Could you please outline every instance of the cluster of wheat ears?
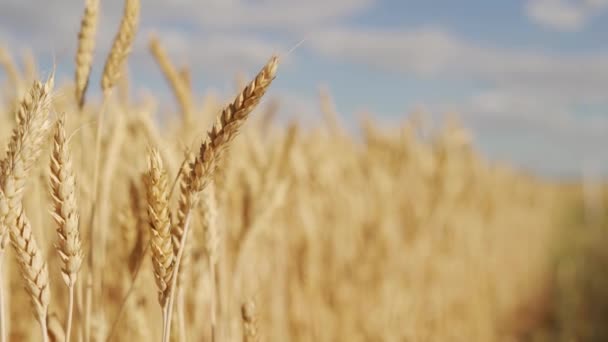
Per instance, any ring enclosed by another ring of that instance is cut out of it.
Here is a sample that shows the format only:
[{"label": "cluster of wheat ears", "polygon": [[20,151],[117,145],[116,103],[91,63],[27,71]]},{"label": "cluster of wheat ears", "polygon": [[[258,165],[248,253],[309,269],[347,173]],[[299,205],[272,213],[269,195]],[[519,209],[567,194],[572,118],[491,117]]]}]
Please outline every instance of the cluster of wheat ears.
[{"label": "cluster of wheat ears", "polygon": [[[126,63],[138,26],[141,0],[125,0],[124,15],[101,76],[102,104],[95,105],[85,100],[93,58],[100,0],[87,0],[78,38],[75,82],[61,89],[73,89],[73,97],[54,89],[54,77],[40,82],[30,57],[23,75],[5,50],[0,55],[9,82],[1,115],[0,137],[11,136],[0,166],[0,284],[0,340],[115,341],[158,339],[165,341],[288,340],[323,341],[354,340],[491,341],[507,335],[522,301],[535,292],[544,270],[553,213],[557,206],[553,187],[526,176],[486,163],[473,151],[463,130],[451,124],[433,138],[420,132],[424,124],[414,118],[394,131],[379,129],[370,119],[362,122],[362,137],[350,136],[338,122],[327,91],[320,96],[326,124],[310,130],[295,122],[285,128],[272,122],[278,107],[273,100],[243,127],[276,76],[279,57],[272,57],[249,84],[240,85],[238,95],[223,108],[211,96],[198,106],[187,70],[175,67],[156,36],[151,38],[149,48],[176,97],[181,117],[169,120],[160,132],[153,117],[155,101],[129,102]],[[29,312],[21,305],[28,297],[34,310]],[[201,141],[205,121],[212,126]],[[41,331],[33,330],[32,311]]]}]

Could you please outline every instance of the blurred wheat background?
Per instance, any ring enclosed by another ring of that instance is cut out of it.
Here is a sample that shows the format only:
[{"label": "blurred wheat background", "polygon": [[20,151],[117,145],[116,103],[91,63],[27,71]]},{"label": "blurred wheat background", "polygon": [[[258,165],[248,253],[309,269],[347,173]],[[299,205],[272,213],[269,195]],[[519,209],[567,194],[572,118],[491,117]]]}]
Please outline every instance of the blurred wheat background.
[{"label": "blurred wheat background", "polygon": [[[21,60],[8,44],[0,48],[0,63],[3,68],[0,115],[0,145],[5,152],[0,160],[1,341],[553,341],[608,341],[607,195],[601,178],[589,173],[583,177],[557,178],[492,161],[477,149],[472,132],[452,114],[439,120],[420,110],[386,126],[371,113],[345,124],[337,110],[330,89],[322,86],[317,100],[323,120],[283,115],[289,109],[273,95],[290,52],[277,50],[248,75],[235,75],[230,97],[198,96],[189,67],[175,64],[176,56],[156,33],[146,36],[146,51],[167,83],[177,107],[170,111],[151,95],[135,96],[128,69],[139,57],[130,55],[147,2],[127,0],[108,56],[96,52],[100,1],[86,0],[79,32],[71,32],[75,42],[73,79],[56,79],[54,67],[43,71],[30,53]],[[100,81],[91,82],[91,70],[101,72]]]}]

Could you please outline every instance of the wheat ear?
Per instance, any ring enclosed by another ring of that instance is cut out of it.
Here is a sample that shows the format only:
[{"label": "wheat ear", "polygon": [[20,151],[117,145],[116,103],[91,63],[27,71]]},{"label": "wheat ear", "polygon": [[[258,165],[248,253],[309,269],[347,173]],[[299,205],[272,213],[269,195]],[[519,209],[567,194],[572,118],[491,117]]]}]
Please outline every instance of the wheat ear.
[{"label": "wheat ear", "polygon": [[50,301],[50,290],[47,265],[40,249],[33,236],[30,224],[22,207],[16,220],[15,225],[10,230],[11,240],[21,272],[22,277],[25,283],[25,288],[29,295],[35,316],[40,324],[44,342],[48,340],[46,324],[48,310],[48,306]]},{"label": "wheat ear", "polygon": [[[200,151],[192,165],[188,181],[188,188],[185,194],[186,213],[178,221],[178,229],[181,233],[179,248],[176,254],[174,274],[179,274],[180,264],[186,245],[192,208],[198,201],[199,193],[204,190],[213,177],[213,173],[227,146],[237,134],[240,128],[266,92],[275,77],[278,64],[278,57],[273,56],[257,75],[231,103],[223,109],[214,126],[208,133],[208,138],[201,144]],[[173,277],[170,291],[168,311],[168,318],[170,322],[178,277]],[[170,323],[165,329],[163,341],[168,342],[170,337]]]},{"label": "wheat ear", "polygon": [[[0,198],[0,212],[0,227],[4,226],[6,230],[11,228],[20,212],[22,198],[27,179],[30,171],[40,154],[41,148],[50,126],[50,122],[48,117],[51,100],[51,93],[53,86],[52,76],[46,83],[35,82],[28,94],[22,101],[16,114],[17,122],[17,127],[13,130],[6,157],[0,163],[0,189],[4,193]],[[4,232],[0,232],[0,236],[4,235]]]},{"label": "wheat ear", "polygon": [[[17,127],[13,130],[6,157],[0,163],[0,255],[3,255],[7,244],[9,235],[7,231],[15,227],[18,215],[21,211],[21,202],[28,175],[39,155],[44,138],[49,127],[48,115],[53,84],[52,76],[45,84],[36,81],[19,106],[16,114],[17,122]],[[0,338],[5,339],[6,329],[3,302],[0,300]],[[0,271],[0,284],[3,284],[3,276]],[[3,290],[0,285],[0,292]]]},{"label": "wheat ear", "polygon": [[[31,169],[40,155],[40,151],[50,125],[48,118],[53,84],[52,75],[46,83],[35,82],[26,96],[22,101],[16,113],[17,126],[13,131],[9,144],[7,155],[0,163],[0,189],[2,193],[0,197],[0,227],[10,231],[11,241],[17,252],[17,258],[22,268],[22,274],[26,281],[26,288],[31,296],[37,318],[40,324],[43,335],[43,340],[46,341],[46,311],[49,295],[46,265],[31,235],[31,230],[23,212],[21,201],[28,176]],[[6,238],[6,232],[0,232],[0,244],[4,245]]]},{"label": "wheat ear", "polygon": [[53,210],[52,215],[58,226],[57,231],[59,238],[57,246],[62,262],[62,275],[67,286],[73,286],[77,279],[83,257],[78,227],[79,218],[75,193],[75,181],[69,147],[65,133],[65,115],[61,115],[57,121],[50,167],[51,174],[50,179],[51,190],[53,205]]},{"label": "wheat ear", "polygon": [[102,76],[101,84],[103,92],[106,93],[115,85],[119,78],[125,62],[130,52],[136,33],[139,20],[140,10],[140,0],[125,0],[125,4],[123,16],[120,25],[119,30],[115,38],[109,55],[106,60]]},{"label": "wheat ear", "polygon": [[169,213],[169,205],[167,175],[160,155],[157,149],[152,149],[149,154],[148,169],[145,179],[146,184],[148,207],[148,216],[151,233],[150,245],[153,268],[158,291],[158,298],[160,305],[163,309],[166,307],[170,282],[172,273],[173,259],[173,251],[171,239]]},{"label": "wheat ear", "polygon": [[75,84],[75,94],[78,105],[82,109],[85,102],[85,95],[89,82],[89,77],[92,66],[95,43],[95,37],[97,28],[99,5],[99,0],[87,0],[85,6],[84,14],[81,21],[80,30],[78,36],[78,45],[76,57]]},{"label": "wheat ear", "polygon": [[192,107],[191,94],[187,82],[179,73],[171,62],[165,50],[164,50],[156,36],[152,36],[150,39],[149,48],[165,77],[170,85],[175,96],[178,102],[183,116],[184,122],[189,123],[192,119]]},{"label": "wheat ear", "polygon": [[223,109],[212,129],[208,133],[208,139],[201,144],[200,150],[191,172],[191,191],[197,193],[202,191],[210,180],[225,149],[232,140],[238,133],[242,125],[260,101],[275,77],[278,64],[278,57],[273,56],[257,75],[255,79],[245,87],[243,91],[227,106]]},{"label": "wheat ear", "polygon": [[62,262],[61,270],[63,279],[69,289],[68,304],[68,312],[65,329],[66,341],[70,341],[74,296],[74,288],[83,258],[78,226],[79,218],[75,194],[76,188],[70,152],[65,132],[65,115],[61,115],[57,121],[50,167],[50,184],[53,207],[52,215],[57,225],[58,241],[56,247]]}]

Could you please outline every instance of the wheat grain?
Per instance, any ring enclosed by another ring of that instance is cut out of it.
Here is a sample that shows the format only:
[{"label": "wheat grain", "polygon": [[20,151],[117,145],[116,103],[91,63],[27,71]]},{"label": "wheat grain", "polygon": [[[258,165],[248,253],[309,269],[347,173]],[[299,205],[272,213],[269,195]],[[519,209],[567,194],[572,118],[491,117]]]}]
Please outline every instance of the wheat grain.
[{"label": "wheat grain", "polygon": [[257,323],[257,315],[255,303],[251,299],[241,306],[241,314],[243,326],[243,342],[255,342],[259,341],[259,337]]}]

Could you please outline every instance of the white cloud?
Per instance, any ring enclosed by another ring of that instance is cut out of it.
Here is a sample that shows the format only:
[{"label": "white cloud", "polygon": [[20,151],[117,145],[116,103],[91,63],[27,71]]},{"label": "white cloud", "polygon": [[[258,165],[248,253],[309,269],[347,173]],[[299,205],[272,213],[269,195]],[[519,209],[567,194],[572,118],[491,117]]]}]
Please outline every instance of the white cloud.
[{"label": "white cloud", "polygon": [[[181,25],[197,28],[231,30],[246,28],[251,29],[266,29],[295,30],[310,29],[323,24],[335,23],[368,9],[378,0],[310,0],[306,1],[296,0],[147,0],[142,2],[141,26],[146,27],[152,24],[180,26]],[[84,4],[78,1],[78,5],[71,1],[55,1],[41,10],[39,0],[2,0],[0,4],[0,30],[12,30],[26,34],[44,33],[48,39],[49,33],[74,33],[74,28],[78,27]],[[123,1],[101,1],[101,27],[117,24],[122,14]]]},{"label": "white cloud", "polygon": [[203,27],[213,27],[226,29],[235,28],[263,28],[296,29],[311,28],[321,24],[334,23],[338,20],[355,14],[372,6],[375,0],[310,0],[306,1],[296,0],[265,0],[261,1],[231,0],[218,0],[196,1],[176,0],[172,1],[160,0],[149,0],[147,16],[167,20],[174,18],[189,21]]},{"label": "white cloud", "polygon": [[493,87],[535,95],[544,100],[557,99],[561,102],[607,102],[608,76],[608,55],[586,55],[564,56],[547,54],[542,52],[505,49],[489,46],[483,46],[460,39],[445,32],[434,30],[402,31],[336,29],[325,31],[315,36],[310,43],[313,49],[324,55],[340,60],[348,60],[387,71],[408,73],[427,78],[438,79],[452,78],[483,81]]},{"label": "white cloud", "polygon": [[[272,54],[285,52],[288,48],[277,42],[266,40],[256,36],[241,34],[226,34],[222,33],[207,35],[190,34],[169,30],[159,32],[160,41],[174,63],[178,65],[189,65],[194,72],[203,71],[222,75],[255,69],[260,67],[269,59]],[[148,39],[150,35],[150,31],[141,32],[141,36],[134,50],[133,59],[153,63],[148,50]],[[283,65],[288,64],[289,60],[283,60]]]},{"label": "white cloud", "polygon": [[562,31],[577,31],[582,29],[593,16],[599,12],[606,10],[608,6],[608,1],[604,0],[527,0],[525,7],[526,15],[533,21],[547,28]]}]

